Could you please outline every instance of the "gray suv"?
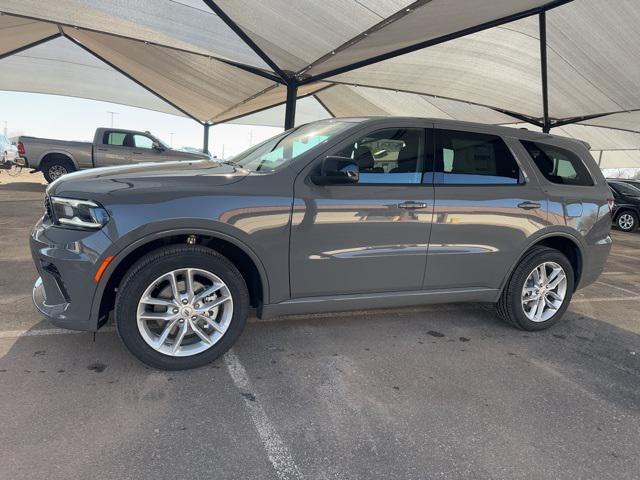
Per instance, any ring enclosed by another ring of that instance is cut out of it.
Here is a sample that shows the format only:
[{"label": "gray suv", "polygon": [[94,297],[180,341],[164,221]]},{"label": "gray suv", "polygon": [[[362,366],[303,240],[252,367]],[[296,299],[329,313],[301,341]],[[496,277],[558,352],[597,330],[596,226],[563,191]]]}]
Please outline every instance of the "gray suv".
[{"label": "gray suv", "polygon": [[521,330],[546,329],[562,317],[575,290],[594,282],[602,271],[610,249],[611,193],[585,143],[531,131],[450,121],[413,118],[356,118],[319,121],[289,130],[223,162],[204,160],[103,168],[71,174],[51,183],[45,196],[46,213],[32,231],[31,250],[40,276],[32,292],[36,307],[57,326],[96,332],[113,312],[118,333],[131,352],[146,364],[163,369],[185,369],[207,364],[230,348],[244,329],[250,306],[256,308],[257,317],[461,301],[495,303],[499,315]]}]

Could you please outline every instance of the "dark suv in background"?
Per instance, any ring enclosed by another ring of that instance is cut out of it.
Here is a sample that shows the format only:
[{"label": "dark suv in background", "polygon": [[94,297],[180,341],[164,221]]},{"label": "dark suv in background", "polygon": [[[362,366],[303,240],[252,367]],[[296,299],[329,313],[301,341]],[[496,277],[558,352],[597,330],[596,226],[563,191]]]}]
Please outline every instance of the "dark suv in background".
[{"label": "dark suv in background", "polygon": [[608,179],[607,181],[611,189],[614,198],[613,219],[614,224],[620,229],[626,232],[632,232],[637,229],[640,216],[640,188],[633,184],[637,182],[618,179]]},{"label": "dark suv in background", "polygon": [[71,174],[51,183],[46,194],[46,213],[32,232],[31,249],[40,277],[34,286],[34,301],[38,309],[60,327],[96,331],[113,310],[118,333],[133,355],[157,368],[182,369],[207,364],[230,348],[242,331],[251,305],[262,318],[278,315],[462,301],[495,303],[499,315],[520,329],[544,330],[562,317],[575,290],[594,282],[602,271],[611,246],[611,191],[583,142],[530,131],[451,121],[410,118],[358,118],[319,121],[286,131],[223,163],[209,160],[105,168]]}]

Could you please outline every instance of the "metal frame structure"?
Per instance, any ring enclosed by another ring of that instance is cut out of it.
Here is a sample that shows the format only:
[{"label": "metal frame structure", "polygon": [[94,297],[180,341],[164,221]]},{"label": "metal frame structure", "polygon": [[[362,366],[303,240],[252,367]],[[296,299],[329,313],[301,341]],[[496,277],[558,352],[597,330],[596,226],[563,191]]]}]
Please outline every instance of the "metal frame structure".
[{"label": "metal frame structure", "polygon": [[[425,41],[410,45],[314,75],[304,73],[331,57],[332,52],[321,57],[297,72],[283,70],[214,0],[203,0],[204,4],[216,15],[267,65],[271,68],[272,72],[256,67],[200,53],[120,35],[114,36],[161,47],[209,57],[252,74],[271,80],[276,85],[286,85],[286,92],[284,128],[289,129],[295,126],[296,106],[298,87],[323,80],[331,85],[342,84],[355,85],[347,82],[331,81],[331,77],[387,60],[531,16],[538,15],[539,29],[541,85],[543,118],[537,118],[491,106],[481,105],[500,113],[541,128],[547,133],[553,128],[627,111],[609,112],[562,119],[552,119],[549,115],[549,100],[547,56],[546,11],[569,3],[574,0],[552,0],[541,6],[513,14]],[[0,59],[20,52],[59,37],[64,37],[196,122],[203,126],[203,151],[208,152],[210,128],[216,122],[200,120],[75,39],[71,34],[66,33],[62,27],[81,28],[77,26],[51,21],[58,26],[60,32],[1,55]],[[396,20],[402,18],[406,13],[428,4],[429,0],[417,0],[412,4],[342,44],[336,51],[340,51],[356,43],[366,36]],[[46,20],[8,13],[8,15],[42,21]],[[318,97],[315,97],[329,114],[333,115]],[[225,120],[230,121],[250,114],[249,113]],[[250,113],[254,113],[276,106],[272,105]],[[455,99],[450,99],[476,105],[472,102]],[[82,27],[84,30],[102,33],[95,30]],[[407,92],[423,95],[428,94],[416,92]],[[367,86],[374,89],[381,87]],[[303,97],[317,93],[316,91]]]}]

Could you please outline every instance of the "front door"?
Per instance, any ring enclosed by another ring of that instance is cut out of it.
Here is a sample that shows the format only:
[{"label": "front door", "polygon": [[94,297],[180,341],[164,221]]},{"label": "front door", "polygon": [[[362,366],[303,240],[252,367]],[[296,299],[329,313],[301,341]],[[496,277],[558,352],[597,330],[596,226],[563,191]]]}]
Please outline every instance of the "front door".
[{"label": "front door", "polygon": [[347,157],[357,160],[360,170],[360,181],[356,184],[319,186],[312,183],[308,176],[318,169],[323,157],[318,159],[297,177],[294,188],[294,201],[290,245],[290,281],[292,298],[329,295],[421,290],[432,218],[434,186],[421,182],[425,165],[431,157],[427,155],[426,128],[399,127],[376,130],[344,142],[328,155]]},{"label": "front door", "polygon": [[146,135],[135,133],[137,134],[132,134],[133,143],[132,154],[132,163],[150,162],[163,161],[167,159],[167,156],[165,152],[154,148],[154,140],[150,137]]},{"label": "front door", "polygon": [[513,150],[522,153],[523,149],[516,144],[511,148],[507,143],[515,140],[456,126],[455,130],[444,127],[435,130],[435,208],[424,285],[425,289],[444,289],[467,288],[497,289],[528,243],[529,237],[546,226],[547,202],[545,194],[537,183],[535,174],[522,168],[526,163],[517,163]]}]

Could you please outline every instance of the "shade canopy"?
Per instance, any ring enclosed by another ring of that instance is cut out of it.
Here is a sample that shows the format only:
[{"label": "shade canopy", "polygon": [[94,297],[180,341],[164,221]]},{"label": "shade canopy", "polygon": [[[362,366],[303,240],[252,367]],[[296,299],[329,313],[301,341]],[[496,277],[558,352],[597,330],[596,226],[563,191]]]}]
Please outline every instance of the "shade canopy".
[{"label": "shade canopy", "polygon": [[245,122],[278,125],[293,121],[292,104],[297,96],[297,122],[328,116],[397,114],[449,118],[500,124],[520,122],[572,136],[585,135],[594,148],[620,152],[637,149],[640,115],[640,4],[634,0],[475,0],[471,8],[467,0],[296,0],[132,0],[59,0],[51,3],[32,0],[0,0],[0,89],[59,94],[104,100],[187,116],[204,124],[230,121],[250,115]]}]

